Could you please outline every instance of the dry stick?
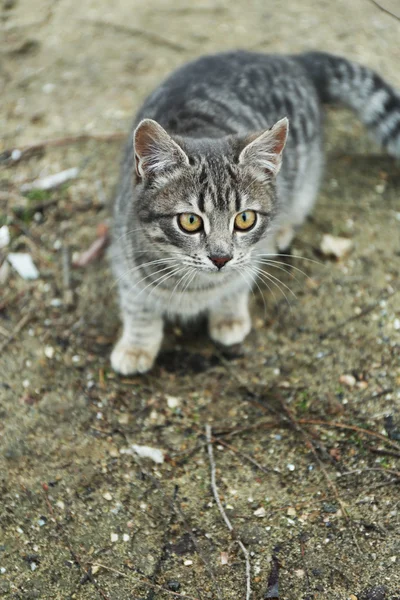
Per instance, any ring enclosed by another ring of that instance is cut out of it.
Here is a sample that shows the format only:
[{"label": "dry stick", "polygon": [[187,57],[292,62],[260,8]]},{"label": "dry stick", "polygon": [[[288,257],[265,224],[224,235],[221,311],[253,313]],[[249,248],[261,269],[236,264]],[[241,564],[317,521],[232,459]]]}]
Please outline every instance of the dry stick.
[{"label": "dry stick", "polygon": [[[45,140],[37,143],[25,146],[20,149],[21,153],[20,157],[16,159],[10,159],[14,165],[15,164],[24,159],[29,157],[35,152],[48,147],[59,147],[92,140],[103,142],[123,140],[127,137],[125,133],[121,132],[113,132],[115,133],[103,134],[81,134],[73,136],[69,136]],[[11,156],[13,151],[15,148],[3,151],[1,155]]]},{"label": "dry stick", "polygon": [[325,467],[316,450],[312,441],[309,436],[300,425],[298,420],[293,417],[290,410],[282,399],[281,401],[281,405],[289,419],[295,431],[301,434],[305,441],[307,446],[311,451],[321,470],[329,486],[333,492],[335,497],[341,508],[343,514],[347,522],[355,544],[360,554],[362,553],[353,529],[350,517],[344,504],[339,495],[338,489],[330,477]]},{"label": "dry stick", "polygon": [[400,16],[392,12],[383,6],[375,0],[371,0],[372,3],[382,11],[398,20],[400,20]]},{"label": "dry stick", "polygon": [[91,573],[84,568],[79,558],[73,549],[70,542],[68,537],[62,525],[57,519],[55,514],[47,492],[47,484],[42,484],[42,487],[46,504],[50,514],[55,521],[56,527],[61,533],[72,557],[86,577],[94,586],[100,595],[102,596],[103,600],[110,600],[109,598],[96,582]]},{"label": "dry stick", "polygon": [[9,343],[15,339],[15,338],[27,324],[33,317],[33,315],[32,314],[28,314],[21,318],[21,319],[17,324],[12,332],[9,336],[0,346],[0,354],[2,353]]},{"label": "dry stick", "polygon": [[184,46],[168,39],[156,33],[115,23],[99,20],[83,19],[83,22],[89,23],[95,26],[102,27],[107,27],[113,29],[118,32],[127,34],[132,36],[139,37],[146,39],[155,45],[164,46],[176,51],[185,51],[189,50]]},{"label": "dry stick", "polygon": [[203,563],[205,568],[209,575],[211,580],[216,588],[219,600],[222,600],[220,588],[211,567],[200,550],[196,539],[189,525],[186,517],[183,511],[171,497],[166,494],[158,480],[147,470],[143,467],[142,463],[138,458],[134,457],[135,462],[137,463],[141,470],[155,486],[165,500],[166,500],[173,510],[183,523],[186,530],[196,550],[196,551]]},{"label": "dry stick", "polygon": [[333,422],[316,419],[306,419],[302,418],[297,421],[300,424],[320,425],[327,427],[331,427],[350,430],[358,433],[367,435],[379,439],[397,450],[400,450],[400,445],[391,440],[387,437],[377,432],[376,432],[356,426],[344,424],[332,421]]},{"label": "dry stick", "polygon": [[[400,290],[395,290],[394,292],[387,294],[382,298],[364,307],[359,314],[353,315],[345,319],[331,327],[324,332],[318,334],[321,341],[329,337],[333,334],[339,331],[346,325],[365,316],[377,308],[382,300],[388,300],[398,293]],[[312,332],[313,335],[316,332]]]},{"label": "dry stick", "polygon": [[[234,530],[232,525],[223,507],[220,499],[216,482],[216,467],[213,454],[212,437],[212,433],[211,426],[207,424],[206,427],[206,433],[208,452],[211,471],[211,486],[215,500],[221,515],[229,531],[233,534]],[[251,580],[250,559],[248,551],[241,540],[238,537],[235,533],[235,537],[245,557],[246,563],[246,600],[249,600],[251,595]]]}]

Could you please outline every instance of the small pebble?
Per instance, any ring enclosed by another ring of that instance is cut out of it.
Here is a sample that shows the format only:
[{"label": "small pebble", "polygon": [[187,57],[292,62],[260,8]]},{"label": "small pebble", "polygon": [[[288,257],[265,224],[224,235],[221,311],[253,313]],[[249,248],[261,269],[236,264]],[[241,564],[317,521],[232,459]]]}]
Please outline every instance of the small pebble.
[{"label": "small pebble", "polygon": [[170,409],[173,409],[178,407],[180,403],[180,399],[179,398],[167,395],[166,397],[167,401],[167,404]]},{"label": "small pebble", "polygon": [[103,498],[108,501],[111,501],[112,500],[112,496],[110,492],[107,492],[103,494]]},{"label": "small pebble", "polygon": [[16,161],[20,160],[21,156],[22,156],[22,152],[18,149],[14,149],[11,154],[11,159],[14,161]]},{"label": "small pebble", "polygon": [[287,467],[289,471],[294,471],[295,469],[295,465],[290,463],[286,465],[288,466]]},{"label": "small pebble", "polygon": [[356,383],[356,379],[353,375],[349,374],[344,374],[340,376],[339,381],[342,384],[347,386],[348,387],[353,387]]},{"label": "small pebble", "polygon": [[169,581],[167,584],[169,590],[174,592],[178,592],[179,591],[181,586],[180,582],[176,581]]},{"label": "small pebble", "polygon": [[51,306],[56,308],[62,306],[63,303],[61,299],[59,298],[53,298],[50,303]]},{"label": "small pebble", "polygon": [[118,541],[119,537],[117,533],[111,533],[110,538],[112,543],[116,543]]},{"label": "small pebble", "polygon": [[54,356],[55,351],[53,347],[51,346],[46,346],[44,349],[44,353],[47,358],[52,359]]},{"label": "small pebble", "polygon": [[123,534],[123,540],[124,542],[128,542],[130,539],[130,538],[129,534],[125,534],[127,533]]},{"label": "small pebble", "polygon": [[256,510],[255,510],[253,514],[257,517],[262,518],[266,515],[266,511],[264,507],[261,507]]},{"label": "small pebble", "polygon": [[189,566],[193,564],[193,561],[191,560],[185,560],[184,563],[185,566]]}]

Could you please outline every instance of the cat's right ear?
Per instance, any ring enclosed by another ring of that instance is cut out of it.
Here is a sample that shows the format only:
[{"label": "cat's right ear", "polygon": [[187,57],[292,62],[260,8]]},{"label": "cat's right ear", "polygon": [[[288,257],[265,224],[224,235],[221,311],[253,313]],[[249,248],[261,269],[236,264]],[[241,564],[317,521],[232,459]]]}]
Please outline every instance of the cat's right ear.
[{"label": "cat's right ear", "polygon": [[149,119],[144,119],[138,125],[134,133],[133,139],[135,158],[135,165],[137,178],[141,180],[146,178],[149,179],[165,174],[175,169],[189,164],[189,159],[182,149],[156,121]]}]

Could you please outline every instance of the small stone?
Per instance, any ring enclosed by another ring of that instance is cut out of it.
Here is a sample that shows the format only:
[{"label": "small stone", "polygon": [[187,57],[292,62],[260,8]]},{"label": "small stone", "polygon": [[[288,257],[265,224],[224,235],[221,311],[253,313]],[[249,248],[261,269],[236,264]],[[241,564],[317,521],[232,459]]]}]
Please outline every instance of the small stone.
[{"label": "small stone", "polygon": [[229,556],[227,552],[221,552],[220,557],[221,566],[222,565],[227,565],[229,561]]},{"label": "small stone", "polygon": [[366,589],[360,594],[359,599],[360,600],[385,600],[387,592],[387,588],[384,586],[379,585],[377,586],[371,587]]},{"label": "small stone", "polygon": [[340,376],[339,381],[341,384],[346,385],[346,386],[351,388],[352,387],[356,384],[356,379],[353,375],[349,374],[344,374]]},{"label": "small stone", "polygon": [[174,409],[178,407],[180,403],[180,399],[179,398],[167,395],[166,398],[168,407],[171,409]]},{"label": "small stone", "polygon": [[119,537],[117,533],[111,533],[110,538],[112,543],[116,543],[118,541]]},{"label": "small stone", "polygon": [[62,510],[66,509],[65,508],[65,505],[63,501],[61,500],[60,500],[56,502],[56,506]]},{"label": "small stone", "polygon": [[399,318],[395,318],[394,321],[393,326],[395,330],[400,330],[400,320]]},{"label": "small stone", "polygon": [[265,517],[266,513],[266,511],[264,507],[261,507],[254,511],[254,516],[261,518]]},{"label": "small stone", "polygon": [[302,569],[298,569],[294,571],[296,576],[302,579],[305,575],[305,571]]},{"label": "small stone", "polygon": [[287,511],[287,515],[291,517],[296,516],[296,509],[293,507],[289,507]]},{"label": "small stone", "polygon": [[3,225],[0,229],[0,248],[4,248],[9,245],[10,241],[10,234],[9,229],[7,225]]},{"label": "small stone", "polygon": [[288,466],[287,467],[289,471],[294,471],[295,469],[295,465],[290,463],[286,465]]},{"label": "small stone", "polygon": [[45,346],[44,351],[45,356],[50,359],[52,359],[54,356],[55,351],[53,347],[51,346]]},{"label": "small stone", "polygon": [[329,257],[333,257],[339,259],[343,257],[350,252],[353,246],[353,241],[347,238],[336,237],[329,234],[325,234],[322,239],[320,249],[323,255]]},{"label": "small stone", "polygon": [[110,492],[107,492],[103,494],[103,498],[108,501],[111,501],[112,500],[112,496]]},{"label": "small stone", "polygon": [[180,582],[176,581],[169,581],[167,584],[169,590],[174,592],[178,592],[179,591],[181,586]]},{"label": "small stone", "polygon": [[95,574],[99,571],[100,567],[99,565],[93,565],[91,569],[91,573],[94,575]]},{"label": "small stone", "polygon": [[22,154],[21,150],[17,149],[14,149],[11,154],[11,158],[13,161],[17,161],[21,159]]},{"label": "small stone", "polygon": [[193,561],[188,559],[189,560],[185,560],[184,563],[185,566],[191,566],[193,563]]},{"label": "small stone", "polygon": [[128,542],[130,539],[130,538],[129,534],[125,534],[127,533],[123,534],[123,540],[124,542]]}]

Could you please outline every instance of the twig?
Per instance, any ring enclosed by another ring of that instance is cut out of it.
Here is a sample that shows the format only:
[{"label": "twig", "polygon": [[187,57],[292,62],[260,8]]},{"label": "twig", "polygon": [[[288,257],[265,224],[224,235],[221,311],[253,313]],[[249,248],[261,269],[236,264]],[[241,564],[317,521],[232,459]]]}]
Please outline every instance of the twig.
[{"label": "twig", "polygon": [[83,21],[98,27],[107,27],[119,33],[124,33],[133,36],[143,38],[156,45],[166,47],[179,52],[188,50],[184,45],[172,41],[158,34],[142,29],[144,30],[106,21],[99,20],[83,19]]},{"label": "twig", "polygon": [[[211,486],[214,497],[221,515],[229,531],[234,535],[234,529],[223,507],[220,499],[216,482],[216,467],[213,454],[212,435],[211,425],[206,424],[206,436],[211,472]],[[248,551],[241,540],[238,537],[235,533],[235,537],[245,557],[246,565],[246,600],[249,600],[251,595],[251,578],[250,559]]]},{"label": "twig", "polygon": [[116,133],[102,134],[81,134],[73,136],[69,136],[45,140],[41,142],[22,147],[15,155],[15,148],[6,150],[0,154],[0,161],[5,160],[9,161],[13,164],[16,164],[22,160],[28,158],[37,152],[48,147],[60,147],[77,143],[86,142],[92,140],[103,142],[117,141],[125,139],[127,137],[125,133],[121,132],[114,132]]},{"label": "twig", "polygon": [[[324,332],[318,334],[320,340],[324,340],[332,335],[349,323],[359,319],[365,316],[377,308],[382,300],[382,297],[380,299],[368,305],[359,313],[351,316],[341,321],[328,329]],[[386,300],[392,297],[400,290],[396,290],[391,293],[386,295],[383,299]]]},{"label": "twig", "polygon": [[391,440],[387,437],[379,433],[356,426],[344,424],[332,421],[333,422],[315,419],[310,419],[300,418],[297,422],[301,424],[319,425],[327,427],[331,427],[350,430],[358,433],[367,435],[371,437],[374,437],[383,441],[390,446],[396,449],[396,450],[400,450],[400,445],[395,442]]},{"label": "twig", "polygon": [[370,452],[378,455],[387,456],[391,456],[396,458],[400,458],[400,453],[384,449],[380,449],[370,448],[369,449]]},{"label": "twig", "polygon": [[47,492],[47,484],[42,484],[43,492],[46,504],[50,514],[54,520],[57,528],[61,533],[67,546],[72,558],[77,564],[81,570],[84,574],[86,579],[92,583],[100,595],[102,596],[103,600],[110,600],[109,598],[97,583],[90,571],[85,569],[82,563],[72,547],[68,537],[62,525],[57,519],[55,514]]},{"label": "twig", "polygon": [[387,14],[398,20],[400,20],[400,16],[390,11],[386,8],[380,4],[375,0],[371,0],[372,3],[382,11]]},{"label": "twig", "polygon": [[0,354],[2,353],[9,343],[15,339],[15,338],[27,324],[33,317],[31,313],[27,314],[23,317],[21,319],[17,324],[14,329],[9,336],[0,346]]},{"label": "twig", "polygon": [[211,580],[216,588],[219,600],[222,600],[221,591],[212,569],[209,563],[206,559],[198,544],[196,539],[184,513],[177,503],[170,496],[166,494],[158,480],[147,470],[143,466],[141,461],[138,457],[134,456],[134,460],[139,466],[142,471],[158,490],[164,499],[168,502],[172,509],[182,522],[200,558],[203,563],[206,570],[209,575]]}]

